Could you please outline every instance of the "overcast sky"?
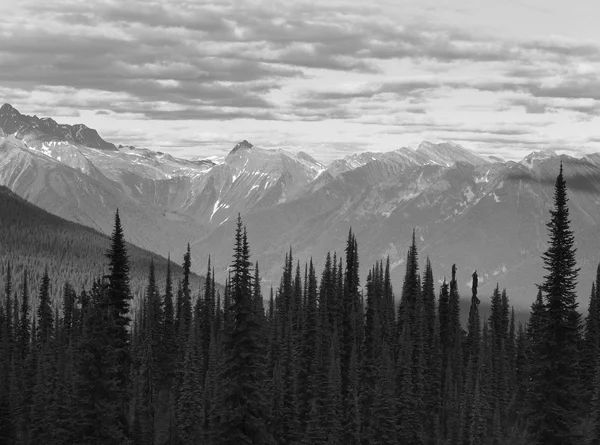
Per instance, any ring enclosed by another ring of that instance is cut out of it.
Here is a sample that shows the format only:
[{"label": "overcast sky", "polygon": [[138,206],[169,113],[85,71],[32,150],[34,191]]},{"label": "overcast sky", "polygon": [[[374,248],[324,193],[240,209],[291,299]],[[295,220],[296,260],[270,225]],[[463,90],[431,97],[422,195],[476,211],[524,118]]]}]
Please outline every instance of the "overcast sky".
[{"label": "overcast sky", "polygon": [[454,141],[479,152],[517,159],[536,149],[553,149],[576,154],[600,151],[600,7],[596,0],[412,0],[230,1],[140,1],[20,0],[0,14],[0,95],[23,113],[50,116],[62,123],[83,123],[94,128],[108,141],[163,150],[178,156],[225,155],[238,140],[246,139],[259,146],[305,151],[324,161],[365,150],[386,151],[404,146],[415,147],[422,141]]}]

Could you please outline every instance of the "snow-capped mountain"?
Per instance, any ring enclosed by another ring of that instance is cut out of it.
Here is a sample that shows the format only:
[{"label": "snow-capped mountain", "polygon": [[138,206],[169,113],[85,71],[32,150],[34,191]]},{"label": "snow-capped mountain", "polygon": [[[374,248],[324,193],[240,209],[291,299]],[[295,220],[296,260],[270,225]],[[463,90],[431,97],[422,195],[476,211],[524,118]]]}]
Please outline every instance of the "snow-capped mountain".
[{"label": "snow-capped mountain", "polygon": [[449,167],[453,165],[457,162],[465,162],[476,166],[483,165],[490,163],[490,159],[484,157],[464,148],[460,145],[452,142],[447,142],[436,144],[427,141],[423,141],[417,148],[417,152],[423,155],[433,162],[445,166]]},{"label": "snow-capped mountain", "polygon": [[164,255],[180,256],[190,241],[196,271],[203,271],[207,255],[211,254],[219,279],[224,279],[231,253],[232,235],[237,213],[241,213],[248,230],[252,258],[259,261],[265,281],[279,279],[281,259],[292,245],[296,258],[312,257],[318,268],[328,250],[342,252],[350,226],[358,237],[360,258],[365,272],[373,262],[389,256],[397,288],[402,284],[403,264],[414,227],[422,260],[430,256],[436,276],[444,276],[456,262],[463,293],[467,294],[471,273],[477,268],[483,296],[499,282],[517,305],[528,306],[536,294],[535,283],[543,279],[540,255],[547,243],[546,227],[560,158],[564,162],[581,272],[579,292],[583,299],[588,295],[600,254],[600,153],[578,159],[550,152],[531,153],[518,163],[482,156],[454,143],[422,143],[415,149],[403,147],[386,153],[357,153],[324,166],[305,153],[262,149],[245,140],[234,146],[225,158],[183,159],[143,148],[108,144],[93,130],[77,133],[78,126],[64,126],[50,120],[22,115],[8,104],[0,108],[0,185],[5,185],[24,198],[57,215],[110,233],[114,211],[118,206],[131,242]]},{"label": "snow-capped mountain", "polygon": [[98,135],[97,131],[82,124],[72,125],[59,124],[51,118],[39,118],[36,116],[31,116],[23,115],[9,104],[4,104],[0,109],[0,126],[5,134],[11,134],[24,141],[31,146],[38,146],[48,142],[67,142],[84,145],[88,147],[115,151],[116,147],[112,144],[105,141]]}]

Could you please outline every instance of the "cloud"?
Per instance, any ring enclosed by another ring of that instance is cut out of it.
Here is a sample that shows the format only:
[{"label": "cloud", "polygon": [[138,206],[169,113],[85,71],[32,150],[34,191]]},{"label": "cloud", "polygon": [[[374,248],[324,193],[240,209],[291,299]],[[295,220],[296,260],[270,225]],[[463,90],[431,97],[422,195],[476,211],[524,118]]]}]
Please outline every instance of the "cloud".
[{"label": "cloud", "polygon": [[[177,104],[186,109],[182,116],[194,116],[193,110],[207,106],[237,108],[236,112],[222,113],[222,118],[265,116],[251,109],[269,109],[275,107],[266,97],[290,79],[305,77],[310,69],[382,73],[377,60],[433,60],[444,63],[465,61],[476,62],[502,62],[545,58],[598,57],[599,51],[593,44],[550,40],[525,42],[504,41],[470,33],[458,28],[420,23],[400,24],[373,8],[359,7],[346,2],[336,7],[315,7],[306,3],[275,2],[269,5],[253,2],[129,2],[125,4],[102,3],[86,4],[67,1],[46,3],[42,8],[33,1],[22,6],[20,20],[0,19],[0,27],[3,32],[3,67],[0,78],[4,85],[28,89],[46,86],[68,87],[126,94],[134,101]],[[446,81],[388,82],[371,91],[322,94],[324,100],[344,100],[388,94],[400,96],[429,92],[444,86],[452,88],[471,87],[497,91],[512,88],[517,85],[461,85]],[[573,97],[587,97],[596,93],[585,84],[567,84],[550,88],[522,85],[534,96],[559,95]],[[345,113],[317,113],[315,119],[325,118],[333,114],[345,117]],[[414,108],[408,112],[423,112],[422,108]],[[40,68],[31,70],[32,60]],[[200,111],[198,116],[215,114]]]},{"label": "cloud", "polygon": [[[563,143],[566,133],[580,131],[566,127],[597,119],[600,100],[600,46],[597,42],[554,37],[532,38],[517,34],[492,35],[492,28],[449,20],[431,20],[440,10],[447,15],[473,13],[467,5],[461,12],[437,6],[418,11],[379,0],[374,5],[346,0],[326,2],[288,1],[192,0],[111,2],[80,2],[76,0],[24,0],[12,8],[10,16],[1,16],[0,91],[5,101],[32,112],[75,117],[78,109],[109,129],[97,128],[103,135],[131,122],[161,120],[160,126],[172,129],[179,120],[182,128],[164,134],[188,148],[196,142],[191,134],[199,125],[210,129],[219,125],[254,126],[264,132],[261,140],[318,147],[317,139],[327,139],[332,154],[358,139],[357,146],[370,148],[396,144],[395,135],[404,143],[431,136],[472,142],[480,149],[503,150],[508,144],[518,150]],[[563,134],[551,133],[558,126],[536,127],[536,121],[561,120]],[[148,136],[130,134],[128,142],[149,141]],[[198,141],[200,147],[214,143]],[[331,145],[342,137],[341,145]]]}]

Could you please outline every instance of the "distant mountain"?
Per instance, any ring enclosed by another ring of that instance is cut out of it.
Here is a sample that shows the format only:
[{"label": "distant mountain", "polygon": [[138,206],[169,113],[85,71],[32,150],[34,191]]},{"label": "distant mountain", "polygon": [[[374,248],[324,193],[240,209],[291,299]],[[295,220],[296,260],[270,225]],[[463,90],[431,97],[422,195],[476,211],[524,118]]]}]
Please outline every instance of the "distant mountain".
[{"label": "distant mountain", "polygon": [[0,183],[34,204],[65,219],[89,226],[107,235],[111,233],[114,213],[119,208],[125,226],[137,228],[130,232],[130,240],[137,245],[143,246],[162,255],[172,252],[175,257],[182,257],[187,241],[203,232],[201,228],[183,215],[169,210],[171,201],[175,203],[171,208],[177,208],[178,198],[183,195],[182,202],[187,196],[189,189],[188,185],[194,178],[177,176],[173,182],[169,180],[172,171],[184,170],[191,175],[196,172],[201,175],[206,169],[190,163],[181,165],[176,161],[170,161],[168,155],[161,157],[155,153],[147,157],[136,151],[105,151],[63,142],[34,149],[13,135],[0,136]]},{"label": "distant mountain", "polygon": [[426,141],[417,146],[417,152],[424,155],[432,161],[436,163],[450,167],[457,162],[462,162],[469,163],[476,166],[489,164],[491,160],[464,148],[461,145],[450,142],[435,144]]},{"label": "distant mountain", "polygon": [[[69,281],[78,292],[83,288],[89,289],[93,281],[108,273],[107,261],[105,254],[110,244],[109,238],[91,228],[65,220],[47,212],[22,199],[5,187],[0,186],[0,284],[3,290],[7,264],[11,264],[15,291],[19,292],[24,269],[28,271],[30,290],[34,303],[44,270],[47,266],[51,280],[53,298],[60,298],[65,281]],[[145,292],[150,261],[154,259],[158,282],[163,283],[166,275],[167,259],[128,243],[131,273],[131,286],[137,301]],[[171,264],[175,286],[182,275],[182,258],[174,258]],[[194,274],[191,281],[195,296],[204,285],[204,279]],[[124,230],[126,240],[136,228],[125,225]]]},{"label": "distant mountain", "polygon": [[278,284],[282,258],[292,245],[295,258],[314,260],[319,269],[328,250],[342,253],[350,227],[357,236],[363,273],[376,261],[390,256],[395,288],[401,290],[405,257],[414,227],[422,260],[430,256],[437,279],[449,274],[453,262],[458,266],[461,295],[468,296],[472,271],[478,270],[482,296],[489,295],[497,283],[506,288],[512,301],[527,308],[536,295],[535,284],[544,279],[540,256],[547,244],[546,228],[559,161],[564,163],[581,272],[578,293],[586,301],[600,256],[600,153],[577,159],[547,151],[528,154],[520,163],[483,156],[452,142],[435,144],[425,141],[415,149],[403,147],[385,153],[361,152],[323,165],[305,153],[263,149],[244,139],[223,158],[183,159],[143,148],[120,146],[114,150],[94,148],[72,139],[31,144],[9,125],[0,122],[0,183],[37,205],[61,217],[110,233],[113,213],[118,206],[133,243],[163,255],[170,250],[179,259],[190,241],[196,272],[202,272],[208,254],[212,255],[218,280],[225,280],[230,259],[235,219],[240,212],[248,229],[252,258],[259,261],[265,284]]},{"label": "distant mountain", "polygon": [[0,126],[6,134],[11,134],[31,145],[42,145],[45,143],[69,142],[103,150],[110,150],[115,151],[116,147],[112,144],[105,141],[98,135],[97,131],[82,124],[72,125],[59,124],[51,118],[40,118],[21,114],[9,104],[4,104],[0,109]]}]

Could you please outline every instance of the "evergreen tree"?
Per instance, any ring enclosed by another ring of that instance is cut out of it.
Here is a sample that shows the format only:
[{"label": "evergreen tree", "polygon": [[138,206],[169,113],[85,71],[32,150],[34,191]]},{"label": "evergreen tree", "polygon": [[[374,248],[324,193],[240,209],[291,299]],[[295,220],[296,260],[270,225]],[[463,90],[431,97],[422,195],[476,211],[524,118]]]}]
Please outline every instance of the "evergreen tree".
[{"label": "evergreen tree", "polygon": [[[581,354],[582,374],[582,384],[585,389],[582,404],[584,406],[590,402],[593,396],[594,390],[595,372],[598,360],[600,356],[600,305],[598,301],[598,292],[597,283],[593,283],[588,309],[588,313],[585,320],[584,332],[584,336]],[[600,277],[600,264],[597,270],[597,277]]]},{"label": "evergreen tree", "polygon": [[327,395],[324,401],[324,410],[323,417],[324,429],[327,440],[326,444],[335,445],[342,445],[343,432],[341,418],[343,414],[343,410],[341,394],[341,382],[340,355],[337,328],[334,327],[328,360],[329,364],[327,386]]},{"label": "evergreen tree", "polygon": [[352,415],[356,401],[356,392],[353,393],[351,377],[351,356],[357,340],[357,319],[360,308],[360,299],[358,290],[359,284],[359,271],[358,252],[356,238],[350,229],[347,241],[346,248],[346,267],[343,284],[343,299],[341,316],[342,316],[340,351],[340,365],[342,389],[343,423],[344,431],[351,431],[354,420]]},{"label": "evergreen tree", "polygon": [[396,423],[395,417],[396,413],[394,394],[394,388],[393,367],[388,349],[385,345],[380,357],[378,370],[379,376],[377,380],[372,410],[372,419],[368,425],[369,429],[366,442],[375,445],[382,445],[398,443]]},{"label": "evergreen tree", "polygon": [[129,312],[132,296],[130,288],[129,267],[129,261],[119,214],[117,210],[115,220],[110,247],[106,254],[109,261],[109,270],[107,292],[107,298],[108,314],[111,319],[108,325],[110,331],[110,346],[113,350],[109,355],[113,361],[112,368],[117,385],[119,410],[119,422],[127,435],[128,423],[130,372],[131,357],[129,347],[130,343],[129,326],[131,319]]},{"label": "evergreen tree", "polygon": [[316,400],[317,392],[317,357],[319,320],[318,316],[317,299],[317,283],[314,266],[311,258],[307,280],[307,298],[305,312],[305,317],[300,360],[300,367],[298,377],[299,403],[299,411],[302,432],[306,429],[310,413],[312,409],[312,405],[311,401]]},{"label": "evergreen tree", "polygon": [[185,353],[185,357],[183,365],[181,385],[177,388],[178,392],[176,411],[177,436],[181,443],[188,444],[201,444],[203,439],[203,427],[204,411],[203,396],[201,392],[201,376],[202,368],[201,359],[198,355],[194,342],[196,341],[195,337],[191,331],[187,343],[186,341]]},{"label": "evergreen tree", "polygon": [[471,439],[472,431],[480,413],[472,413],[482,401],[476,400],[475,396],[481,397],[481,391],[479,377],[480,335],[480,321],[478,308],[480,301],[477,296],[478,278],[476,270],[472,276],[472,293],[471,304],[469,313],[467,337],[465,343],[465,352],[466,378],[461,409],[462,410],[461,441],[463,443]]},{"label": "evergreen tree", "polygon": [[170,256],[168,257],[164,295],[163,302],[162,336],[161,341],[162,348],[160,368],[163,379],[162,384],[171,383],[173,376],[173,365],[176,359],[177,343],[176,329],[174,316],[175,312],[173,297],[172,277]]},{"label": "evergreen tree", "polygon": [[95,282],[83,309],[83,318],[82,333],[76,347],[74,381],[73,435],[79,443],[94,444],[121,444],[126,439],[122,417],[122,407],[119,403],[119,399],[122,395],[118,378],[113,368],[116,359],[117,351],[112,347],[115,338],[111,338],[117,330],[114,317],[109,285]]},{"label": "evergreen tree", "polygon": [[379,317],[379,309],[378,305],[380,296],[377,293],[376,279],[374,270],[368,274],[366,284],[367,292],[366,313],[365,334],[363,350],[364,351],[361,366],[360,393],[359,391],[361,415],[361,436],[363,442],[368,441],[373,433],[370,426],[371,422],[373,405],[375,397],[377,381],[380,376],[378,365],[381,353],[381,333]]},{"label": "evergreen tree", "polygon": [[[181,296],[178,302],[178,345],[185,345],[189,336],[192,325],[192,305],[190,284],[191,266],[191,255],[190,246],[188,242],[186,254],[185,252],[184,257],[183,268],[184,272],[181,290]],[[183,347],[181,356],[183,357],[185,351]]]},{"label": "evergreen tree", "polygon": [[273,442],[271,434],[267,428],[268,416],[264,391],[266,380],[264,369],[264,361],[265,351],[260,348],[259,338],[262,327],[257,321],[252,302],[252,278],[250,272],[250,256],[246,231],[238,214],[233,260],[230,268],[232,273],[230,286],[233,300],[232,310],[233,318],[232,330],[227,335],[225,344],[227,353],[224,369],[221,376],[223,396],[220,424],[221,434],[219,444],[267,444]]},{"label": "evergreen tree", "polygon": [[0,326],[1,335],[0,346],[0,442],[9,444],[13,442],[14,438],[14,434],[13,425],[14,421],[13,412],[14,408],[11,403],[11,364],[13,360],[14,339],[13,322],[13,306],[11,298],[12,288],[11,266],[9,262],[6,271],[4,293],[4,300],[3,310],[2,322]]},{"label": "evergreen tree", "polygon": [[566,183],[563,176],[562,162],[555,185],[554,198],[554,209],[550,210],[551,218],[547,225],[550,240],[548,249],[543,254],[544,267],[547,272],[540,288],[545,298],[543,309],[545,315],[539,331],[540,339],[537,343],[540,365],[538,375],[532,375],[533,381],[532,389],[539,403],[529,419],[529,439],[532,443],[566,445],[578,443],[579,439],[576,431],[578,410],[576,392],[578,371],[577,366],[580,329],[580,317],[577,311],[577,302],[575,293],[578,271],[576,267],[574,239],[570,226]]},{"label": "evergreen tree", "polygon": [[38,328],[38,340],[42,348],[43,347],[48,344],[54,331],[54,316],[50,301],[50,281],[47,268],[46,268],[43,276],[38,298],[38,305],[37,314],[38,320],[37,324]]}]

